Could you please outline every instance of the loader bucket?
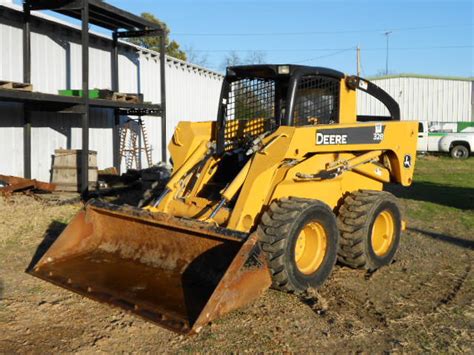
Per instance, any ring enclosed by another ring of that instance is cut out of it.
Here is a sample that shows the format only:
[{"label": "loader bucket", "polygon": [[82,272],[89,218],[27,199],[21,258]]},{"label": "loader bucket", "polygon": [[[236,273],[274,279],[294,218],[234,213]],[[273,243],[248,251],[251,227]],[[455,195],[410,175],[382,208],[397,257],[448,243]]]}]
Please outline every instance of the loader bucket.
[{"label": "loader bucket", "polygon": [[29,272],[35,276],[98,301],[113,305],[134,313],[166,328],[184,334],[198,333],[202,327],[212,320],[255,299],[271,285],[271,278],[255,234],[250,235],[187,219],[180,219],[164,214],[151,213],[131,207],[121,207],[93,200],[72,221],[49,249]]}]

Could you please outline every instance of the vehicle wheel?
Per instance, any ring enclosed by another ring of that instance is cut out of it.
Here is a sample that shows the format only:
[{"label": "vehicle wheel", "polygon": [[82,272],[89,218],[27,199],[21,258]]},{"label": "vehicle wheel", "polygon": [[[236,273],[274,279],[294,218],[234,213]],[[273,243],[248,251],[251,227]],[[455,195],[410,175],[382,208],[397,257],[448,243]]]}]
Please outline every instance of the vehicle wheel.
[{"label": "vehicle wheel", "polygon": [[263,214],[261,223],[258,228],[262,248],[267,256],[269,268],[271,272],[274,288],[290,292],[304,292],[310,287],[316,287],[321,286],[331,273],[337,257],[337,253],[339,234],[335,215],[327,205],[320,201],[296,198],[285,198],[272,203],[268,211]]},{"label": "vehicle wheel", "polygon": [[361,268],[369,270],[374,270],[391,263],[399,246],[402,222],[400,207],[395,196],[387,192],[362,190],[353,193],[346,197],[339,211],[338,220],[338,226],[341,234],[338,261],[343,264],[355,268]]},{"label": "vehicle wheel", "polygon": [[469,156],[469,149],[466,147],[462,145],[457,145],[452,148],[450,153],[452,158],[455,159],[462,159],[460,160],[467,159]]}]

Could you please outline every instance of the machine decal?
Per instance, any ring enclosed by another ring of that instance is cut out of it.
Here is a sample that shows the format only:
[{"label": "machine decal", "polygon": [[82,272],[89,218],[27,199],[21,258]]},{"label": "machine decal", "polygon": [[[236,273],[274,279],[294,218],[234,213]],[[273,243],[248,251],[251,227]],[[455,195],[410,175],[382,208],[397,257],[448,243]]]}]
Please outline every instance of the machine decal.
[{"label": "machine decal", "polygon": [[411,159],[412,161],[411,155],[408,154],[404,156],[404,159],[403,166],[408,169],[410,168],[412,164]]},{"label": "machine decal", "polygon": [[385,125],[381,124],[378,124],[374,126],[342,128],[326,129],[319,129],[316,133],[316,145],[336,145],[359,144],[379,144],[384,138]]}]

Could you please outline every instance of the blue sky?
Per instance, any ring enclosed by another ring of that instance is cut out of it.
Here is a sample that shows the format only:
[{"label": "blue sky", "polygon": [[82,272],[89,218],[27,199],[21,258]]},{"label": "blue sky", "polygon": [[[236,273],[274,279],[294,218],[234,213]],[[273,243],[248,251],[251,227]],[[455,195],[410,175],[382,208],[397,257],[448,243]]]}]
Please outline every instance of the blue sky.
[{"label": "blue sky", "polygon": [[[446,0],[409,0],[389,1],[384,0],[322,1],[252,1],[248,0],[234,1],[194,1],[108,0],[109,3],[135,13],[150,12],[166,22],[171,29],[171,37],[179,42],[184,49],[192,47],[196,54],[207,56],[207,67],[219,70],[229,50],[237,50],[239,55],[244,58],[249,54],[246,50],[263,52],[267,62],[286,63],[300,62],[304,64],[332,67],[350,73],[356,72],[356,57],[355,48],[358,44],[361,48],[362,74],[368,76],[385,72],[386,55],[384,31],[390,31],[389,71],[393,73],[412,73],[441,75],[474,76],[474,19],[474,1]],[[227,36],[228,33],[246,35]]]}]

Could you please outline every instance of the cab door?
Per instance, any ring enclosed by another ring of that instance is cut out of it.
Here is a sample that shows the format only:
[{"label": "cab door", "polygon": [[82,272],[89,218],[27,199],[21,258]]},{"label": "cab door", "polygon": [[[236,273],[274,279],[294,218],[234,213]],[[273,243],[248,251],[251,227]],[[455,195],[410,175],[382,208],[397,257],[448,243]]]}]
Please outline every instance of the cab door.
[{"label": "cab door", "polygon": [[418,129],[417,151],[428,151],[428,133],[427,126],[425,122],[419,122]]}]

